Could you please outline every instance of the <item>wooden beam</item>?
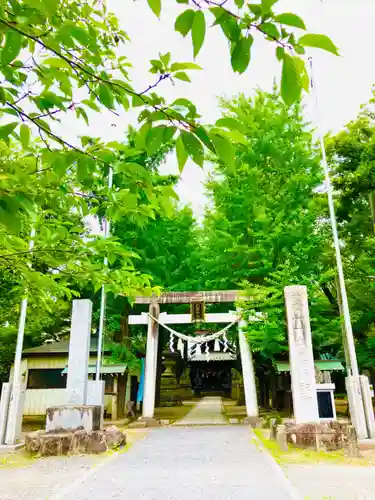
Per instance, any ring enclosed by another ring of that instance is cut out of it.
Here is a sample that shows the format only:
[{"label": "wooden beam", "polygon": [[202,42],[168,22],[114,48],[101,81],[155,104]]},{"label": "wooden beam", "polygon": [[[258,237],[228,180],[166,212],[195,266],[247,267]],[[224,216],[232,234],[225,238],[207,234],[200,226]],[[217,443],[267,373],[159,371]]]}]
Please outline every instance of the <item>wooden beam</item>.
[{"label": "wooden beam", "polygon": [[[227,290],[225,291],[209,291],[187,292],[167,292],[162,294],[156,298],[159,304],[189,304],[194,301],[204,301],[207,303],[232,303],[239,299],[245,297],[241,297],[242,291],[238,290]],[[135,304],[150,304],[152,297],[138,296],[135,300]]]},{"label": "wooden beam", "polygon": [[[160,321],[165,324],[189,324],[193,323],[190,314],[176,314],[160,313]],[[229,323],[233,322],[236,318],[236,314],[230,313],[207,313],[205,316],[205,323]]]}]

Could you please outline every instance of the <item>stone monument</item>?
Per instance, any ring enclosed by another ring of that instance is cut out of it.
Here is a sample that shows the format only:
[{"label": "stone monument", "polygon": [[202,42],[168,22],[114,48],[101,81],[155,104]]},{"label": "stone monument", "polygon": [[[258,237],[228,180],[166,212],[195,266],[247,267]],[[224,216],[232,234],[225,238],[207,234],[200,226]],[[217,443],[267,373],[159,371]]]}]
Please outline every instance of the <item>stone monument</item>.
[{"label": "stone monument", "polygon": [[[88,404],[88,368],[90,344],[92,308],[92,302],[86,299],[84,300],[74,300],[73,303],[69,349],[68,369],[66,395],[66,404],[60,406],[52,407],[47,409],[46,432],[65,430],[66,431],[80,429],[85,429],[86,431],[99,430],[102,423],[102,416],[103,410],[101,404]],[[102,385],[102,381],[95,381],[94,383]]]},{"label": "stone monument", "polygon": [[307,293],[307,286],[288,286],[284,289],[288,328],[289,351],[291,374],[291,379],[294,413],[296,424],[311,423],[319,423],[319,416],[312,345]]}]

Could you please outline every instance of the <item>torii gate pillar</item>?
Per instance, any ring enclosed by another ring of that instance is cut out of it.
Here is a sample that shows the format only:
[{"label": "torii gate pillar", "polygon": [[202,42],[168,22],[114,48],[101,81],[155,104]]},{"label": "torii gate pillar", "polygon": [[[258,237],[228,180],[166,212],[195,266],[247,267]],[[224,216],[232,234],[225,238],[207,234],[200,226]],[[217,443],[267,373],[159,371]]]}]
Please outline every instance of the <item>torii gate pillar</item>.
[{"label": "torii gate pillar", "polygon": [[[247,419],[250,424],[256,424],[259,418],[258,413],[257,391],[256,387],[254,370],[251,350],[244,331],[246,325],[246,321],[240,319],[238,328],[239,344],[242,368],[245,397]],[[239,314],[241,310],[237,310]]]},{"label": "torii gate pillar", "polygon": [[[156,385],[157,363],[158,344],[159,328],[159,324],[151,318],[149,316],[148,325],[146,353],[145,366],[145,380],[143,402],[143,411],[142,415],[143,419],[154,419],[155,399]],[[160,311],[159,305],[156,299],[150,303],[149,310],[150,315],[158,319]]]}]

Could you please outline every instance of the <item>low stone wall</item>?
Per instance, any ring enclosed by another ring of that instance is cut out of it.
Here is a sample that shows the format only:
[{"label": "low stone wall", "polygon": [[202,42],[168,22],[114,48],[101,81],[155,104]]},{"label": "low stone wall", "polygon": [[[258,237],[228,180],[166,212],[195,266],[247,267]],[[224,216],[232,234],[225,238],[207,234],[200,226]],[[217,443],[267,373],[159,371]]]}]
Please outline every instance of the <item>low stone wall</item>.
[{"label": "low stone wall", "polygon": [[331,451],[341,449],[347,447],[348,443],[348,424],[343,424],[336,421],[316,424],[296,424],[292,422],[285,423],[285,430],[286,438],[288,443],[302,448],[322,449],[327,451]]},{"label": "low stone wall", "polygon": [[87,431],[83,429],[72,431],[49,432],[43,431],[37,431],[27,434],[25,438],[25,446],[27,451],[34,455],[47,456],[51,456],[69,454],[96,453],[101,453],[120,446],[126,444],[126,435],[115,426],[111,426],[102,430],[94,431]]}]

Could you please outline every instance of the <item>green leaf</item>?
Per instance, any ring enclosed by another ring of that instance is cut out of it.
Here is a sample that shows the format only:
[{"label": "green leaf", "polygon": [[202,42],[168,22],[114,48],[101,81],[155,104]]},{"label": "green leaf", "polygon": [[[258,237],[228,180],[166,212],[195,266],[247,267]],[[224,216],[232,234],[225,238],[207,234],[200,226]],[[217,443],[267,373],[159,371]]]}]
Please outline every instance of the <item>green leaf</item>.
[{"label": "green leaf", "polygon": [[148,4],[151,9],[158,18],[160,17],[161,9],[161,0],[147,0],[148,2]]},{"label": "green leaf", "polygon": [[295,14],[291,13],[282,13],[282,14],[275,16],[274,20],[279,23],[282,24],[306,30],[306,27],[304,22],[302,18]]},{"label": "green leaf", "polygon": [[255,16],[260,17],[262,14],[262,9],[260,5],[258,4],[248,4],[248,7],[249,9]]},{"label": "green leaf", "polygon": [[214,153],[215,153],[215,148],[207,132],[203,126],[199,126],[194,129],[194,131],[195,135],[204,143],[206,147]]},{"label": "green leaf", "polygon": [[276,49],[276,56],[279,61],[282,61],[284,57],[285,49],[283,47],[277,46]]},{"label": "green leaf", "polygon": [[225,138],[216,134],[211,134],[211,139],[215,146],[216,152],[220,159],[232,169],[234,168],[235,160],[235,154],[233,146],[231,142]]},{"label": "green leaf", "polygon": [[197,164],[202,167],[204,159],[204,154],[203,147],[200,141],[191,133],[185,131],[181,131],[180,135],[182,139],[185,148],[188,154],[193,160]]},{"label": "green leaf", "polygon": [[3,48],[2,48],[0,53],[1,57],[1,63],[3,66],[7,65],[15,59],[16,59],[20,52],[22,47],[23,37],[17,32],[11,29],[6,32],[5,39],[5,43]]},{"label": "green leaf", "polygon": [[159,127],[151,128],[147,133],[145,138],[145,142],[146,150],[149,155],[153,155],[160,147],[163,142],[164,136],[165,127],[163,126]]},{"label": "green leaf", "polygon": [[228,130],[213,128],[212,131],[216,134],[229,139],[235,143],[238,143],[244,145],[248,145],[248,142],[246,138],[242,133],[237,130]]},{"label": "green leaf", "polygon": [[82,100],[82,104],[84,104],[93,110],[98,112],[100,109],[98,105],[93,101],[88,99],[84,99],[86,100]]},{"label": "green leaf", "polygon": [[221,118],[216,121],[216,125],[219,127],[224,127],[230,130],[237,130],[241,132],[243,132],[244,128],[243,124],[239,121],[234,118],[230,117],[224,117],[222,118]]},{"label": "green leaf", "polygon": [[319,48],[325,50],[334,54],[339,55],[338,49],[331,40],[330,38],[325,35],[317,34],[306,34],[301,37],[298,41],[299,44],[310,47]]},{"label": "green leaf", "polygon": [[229,16],[225,16],[225,17],[222,22],[218,23],[220,24],[221,28],[228,40],[233,41],[231,42],[236,42],[240,39],[241,35],[241,31],[239,27],[238,22],[233,18]]},{"label": "green leaf", "polygon": [[169,64],[171,56],[171,53],[169,52],[163,55],[159,53],[160,60],[161,60],[165,67],[166,65],[166,68]]},{"label": "green leaf", "polygon": [[20,140],[23,147],[23,148],[27,149],[29,145],[30,139],[30,129],[27,125],[23,124],[21,124],[20,129]]},{"label": "green leaf", "polygon": [[235,3],[238,8],[242,8],[244,4],[244,0],[235,0]]},{"label": "green leaf", "polygon": [[291,56],[285,52],[283,62],[281,84],[281,95],[286,104],[290,105],[299,100],[301,96],[301,92],[302,88],[308,89],[308,78],[304,62],[297,57]]},{"label": "green leaf", "polygon": [[242,38],[236,43],[233,51],[231,57],[231,64],[234,71],[239,73],[243,73],[247,68],[249,64],[250,60],[250,52],[251,46],[253,42],[253,38],[250,34],[248,37]]},{"label": "green leaf", "polygon": [[272,6],[279,0],[261,0],[261,5],[263,14],[266,14],[271,12]]},{"label": "green leaf", "polygon": [[0,127],[0,139],[2,139],[7,140],[9,135],[13,132],[18,125],[18,122],[12,122],[10,123]]},{"label": "green leaf", "polygon": [[54,68],[60,69],[62,68],[71,69],[71,67],[68,62],[67,62],[61,58],[57,57],[52,57],[44,60],[43,59],[43,64],[47,65]]},{"label": "green leaf", "polygon": [[90,38],[86,30],[83,28],[79,26],[75,26],[75,27],[71,29],[71,36],[77,40],[80,44],[84,46],[89,44],[90,42]]},{"label": "green leaf", "polygon": [[102,104],[109,109],[114,109],[114,99],[113,95],[111,91],[105,83],[100,83],[98,88],[98,92],[99,98]]},{"label": "green leaf", "polygon": [[46,13],[51,17],[57,12],[60,6],[60,4],[59,0],[43,0],[43,6],[45,10]]},{"label": "green leaf", "polygon": [[205,16],[201,10],[195,12],[194,18],[192,26],[192,37],[194,57],[197,56],[203,44],[205,37],[206,27]]},{"label": "green leaf", "polygon": [[191,9],[188,9],[178,16],[175,22],[175,31],[177,31],[181,33],[184,37],[189,33],[192,28],[193,23],[195,16],[195,11]]},{"label": "green leaf", "polygon": [[275,24],[271,23],[262,23],[259,29],[273,39],[278,39],[280,38],[280,34]]},{"label": "green leaf", "polygon": [[179,171],[182,172],[188,158],[188,154],[185,148],[185,147],[180,134],[176,141],[176,153],[178,164]]},{"label": "green leaf", "polygon": [[193,70],[202,70],[202,67],[194,63],[188,62],[180,63],[176,62],[178,63],[173,63],[170,68],[171,72],[182,70],[190,69]]},{"label": "green leaf", "polygon": [[190,82],[192,82],[191,81],[188,75],[184,72],[180,72],[173,74],[173,77],[179,79],[183,81]]},{"label": "green leaf", "polygon": [[176,131],[176,127],[164,127],[163,142],[166,143],[170,142],[174,135]]}]

